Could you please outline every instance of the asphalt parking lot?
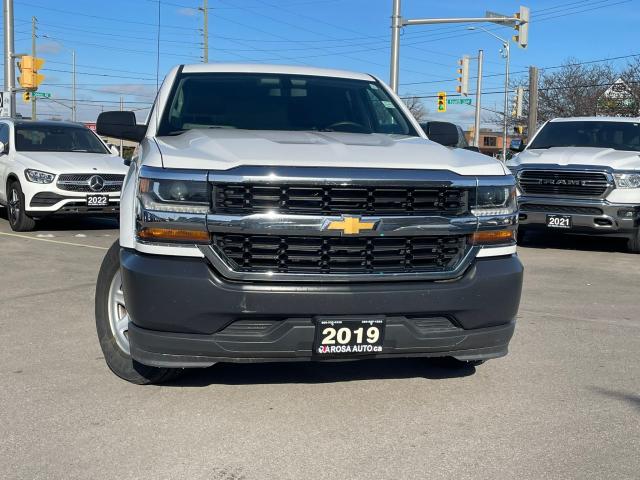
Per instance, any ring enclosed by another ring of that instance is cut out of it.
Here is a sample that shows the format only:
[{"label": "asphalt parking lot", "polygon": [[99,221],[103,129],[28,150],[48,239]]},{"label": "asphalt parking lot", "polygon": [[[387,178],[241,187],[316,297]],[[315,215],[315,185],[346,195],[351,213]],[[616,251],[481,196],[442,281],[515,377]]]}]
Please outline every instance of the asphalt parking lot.
[{"label": "asphalt parking lot", "polygon": [[207,479],[216,480],[348,478],[419,479],[513,479],[517,478],[636,479],[640,476],[640,257],[625,253],[624,242],[531,235],[519,252],[527,270],[518,327],[508,356],[474,368],[447,369],[441,362],[420,359],[312,364],[220,365],[190,373],[172,385],[139,387],[120,380],[107,370],[94,331],[93,302],[95,280],[103,254],[118,237],[113,220],[70,220],[44,223],[36,233],[12,234],[4,217],[0,221],[0,479]]}]

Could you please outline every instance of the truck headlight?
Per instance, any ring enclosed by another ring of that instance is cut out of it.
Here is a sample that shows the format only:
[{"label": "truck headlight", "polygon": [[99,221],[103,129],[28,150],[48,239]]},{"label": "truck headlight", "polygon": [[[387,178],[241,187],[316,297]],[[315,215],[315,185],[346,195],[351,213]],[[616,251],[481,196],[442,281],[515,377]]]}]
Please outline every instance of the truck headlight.
[{"label": "truck headlight", "polygon": [[33,169],[26,169],[24,172],[26,178],[29,182],[43,184],[48,184],[53,182],[55,175],[51,173]]},{"label": "truck headlight", "polygon": [[139,199],[144,209],[149,210],[166,212],[189,213],[207,213],[209,210],[209,191],[207,182],[183,180],[141,178],[139,182]]},{"label": "truck headlight", "polygon": [[614,173],[614,178],[617,188],[627,189],[630,188],[640,188],[640,173]]},{"label": "truck headlight", "polygon": [[507,215],[515,213],[517,208],[516,201],[516,187],[512,185],[508,186],[481,186],[477,187],[475,195],[475,201],[472,197],[470,204],[472,205],[471,214],[478,216],[488,216]]},{"label": "truck headlight", "polygon": [[210,209],[210,189],[207,181],[179,178],[165,178],[159,179],[142,177],[139,181],[138,188],[138,196],[139,206],[136,225],[138,239],[151,242],[172,243],[210,243],[210,235],[206,228],[206,215]]}]

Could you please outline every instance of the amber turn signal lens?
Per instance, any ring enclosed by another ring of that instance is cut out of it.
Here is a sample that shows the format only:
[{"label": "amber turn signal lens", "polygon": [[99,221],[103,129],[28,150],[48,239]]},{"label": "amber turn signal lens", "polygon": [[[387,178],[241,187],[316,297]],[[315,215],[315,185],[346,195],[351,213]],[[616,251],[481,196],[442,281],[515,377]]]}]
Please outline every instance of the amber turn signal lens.
[{"label": "amber turn signal lens", "polygon": [[471,243],[475,245],[498,244],[511,242],[515,240],[515,230],[494,230],[492,231],[482,231],[474,233],[471,237]]},{"label": "amber turn signal lens", "polygon": [[209,243],[209,233],[205,231],[176,229],[154,228],[145,227],[138,232],[138,238],[142,240],[157,241],[161,240],[179,242],[196,242],[200,243],[204,242]]}]

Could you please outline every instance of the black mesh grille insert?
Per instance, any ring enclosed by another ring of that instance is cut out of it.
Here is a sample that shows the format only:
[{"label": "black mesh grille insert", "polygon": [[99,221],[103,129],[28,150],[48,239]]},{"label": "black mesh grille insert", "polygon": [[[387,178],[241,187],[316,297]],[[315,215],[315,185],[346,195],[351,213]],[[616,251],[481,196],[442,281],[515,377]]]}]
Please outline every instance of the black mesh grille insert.
[{"label": "black mesh grille insert", "polygon": [[51,206],[66,198],[66,197],[60,195],[52,192],[37,192],[32,198],[30,202],[30,207],[46,207]]},{"label": "black mesh grille insert", "polygon": [[218,251],[231,265],[234,270],[249,272],[267,271],[292,273],[379,273],[440,272],[452,270],[461,260],[465,252],[466,236],[375,237],[329,237],[216,234],[212,238]]},{"label": "black mesh grille insert", "polygon": [[555,205],[537,204],[530,204],[529,203],[520,205],[519,210],[522,211],[548,212],[555,213],[561,213],[583,215],[602,215],[603,213],[602,209],[594,207]]},{"label": "black mesh grille insert", "polygon": [[557,195],[574,196],[584,196],[597,197],[601,196],[605,193],[609,186],[607,175],[602,172],[586,172],[563,171],[547,170],[525,170],[520,173],[518,180],[519,186],[522,191],[527,194]]},{"label": "black mesh grille insert", "polygon": [[467,194],[463,189],[443,188],[384,187],[348,186],[243,184],[216,184],[214,190],[214,203],[217,212],[233,214],[247,214],[271,211],[294,214],[363,214],[386,215],[400,214],[404,215],[421,214],[458,215],[467,212]]}]

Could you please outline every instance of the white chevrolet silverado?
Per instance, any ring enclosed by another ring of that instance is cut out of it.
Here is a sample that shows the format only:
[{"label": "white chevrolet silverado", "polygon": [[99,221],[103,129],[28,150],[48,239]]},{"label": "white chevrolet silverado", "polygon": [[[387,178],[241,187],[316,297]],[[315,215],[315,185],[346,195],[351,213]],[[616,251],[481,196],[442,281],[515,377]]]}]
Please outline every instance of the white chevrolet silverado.
[{"label": "white chevrolet silverado", "polygon": [[[431,142],[397,96],[380,80],[367,74],[292,66],[200,64],[177,66],[166,76],[146,125],[137,125],[133,112],[105,112],[98,117],[97,129],[100,134],[141,142],[131,162],[122,193],[120,241],[109,250],[100,269],[96,292],[96,327],[106,362],[116,375],[138,384],[163,382],[189,367],[206,367],[218,362],[253,362],[427,356],[446,356],[473,363],[505,355],[514,330],[524,271],[516,253],[517,210],[514,178],[503,165],[489,157]],[[438,139],[448,145],[453,139]]]},{"label": "white chevrolet silverado", "polygon": [[519,234],[521,238],[530,229],[543,229],[574,233],[616,236],[626,238],[631,252],[640,254],[640,118],[575,117],[554,119],[543,125],[527,146],[506,164],[517,178],[519,194]]}]

